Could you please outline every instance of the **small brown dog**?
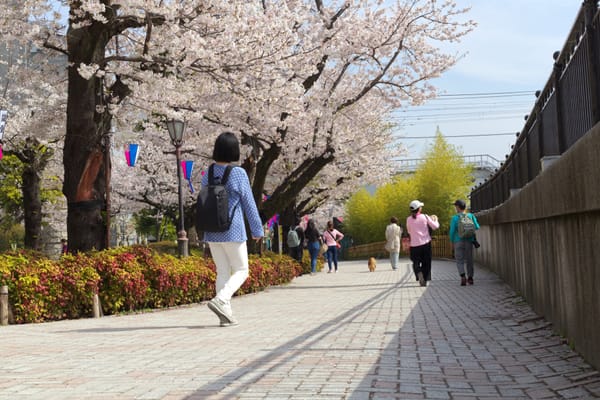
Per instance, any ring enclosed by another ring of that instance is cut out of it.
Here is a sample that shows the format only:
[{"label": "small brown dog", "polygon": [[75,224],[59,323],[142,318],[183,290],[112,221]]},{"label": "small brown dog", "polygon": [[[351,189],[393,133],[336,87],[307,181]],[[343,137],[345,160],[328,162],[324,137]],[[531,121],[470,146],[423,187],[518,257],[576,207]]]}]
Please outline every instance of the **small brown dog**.
[{"label": "small brown dog", "polygon": [[368,260],[368,267],[370,272],[374,272],[376,268],[376,259],[374,257],[370,257]]}]

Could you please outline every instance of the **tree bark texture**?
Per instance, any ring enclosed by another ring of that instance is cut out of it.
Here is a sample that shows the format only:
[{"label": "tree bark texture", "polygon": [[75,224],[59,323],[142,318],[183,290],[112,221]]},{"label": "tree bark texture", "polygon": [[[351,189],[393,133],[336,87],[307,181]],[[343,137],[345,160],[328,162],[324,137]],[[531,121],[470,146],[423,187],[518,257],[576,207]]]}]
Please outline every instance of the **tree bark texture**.
[{"label": "tree bark texture", "polygon": [[26,248],[37,250],[41,250],[42,244],[41,232],[42,216],[42,205],[41,194],[42,178],[43,172],[53,155],[53,151],[41,143],[35,137],[28,137],[23,143],[22,149],[14,153],[23,164],[22,178],[23,182],[22,187],[25,233],[24,244]]},{"label": "tree bark texture", "polygon": [[22,190],[23,196],[25,235],[24,244],[26,248],[37,250],[41,250],[41,234],[42,212],[42,206],[40,196],[41,180],[39,174],[27,165],[23,173],[23,185]]},{"label": "tree bark texture", "polygon": [[69,251],[73,252],[105,249],[108,245],[105,241],[105,201],[106,197],[105,164],[103,154],[103,143],[110,131],[110,116],[107,111],[102,80],[94,76],[88,80],[83,78],[77,70],[81,64],[101,64],[110,35],[106,27],[101,24],[96,23],[76,30],[70,27],[67,36],[67,44],[69,52],[67,122],[67,129],[64,150],[64,180],[63,191],[68,203],[67,230],[69,245]]}]

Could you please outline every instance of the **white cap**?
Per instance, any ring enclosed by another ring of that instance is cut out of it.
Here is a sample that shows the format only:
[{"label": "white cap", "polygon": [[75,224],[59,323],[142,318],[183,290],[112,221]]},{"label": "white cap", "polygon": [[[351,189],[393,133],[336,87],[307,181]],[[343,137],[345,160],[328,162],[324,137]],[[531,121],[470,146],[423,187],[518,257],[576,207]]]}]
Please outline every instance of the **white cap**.
[{"label": "white cap", "polygon": [[417,211],[419,208],[424,206],[424,203],[423,203],[418,200],[413,200],[409,205],[410,210],[413,211]]}]

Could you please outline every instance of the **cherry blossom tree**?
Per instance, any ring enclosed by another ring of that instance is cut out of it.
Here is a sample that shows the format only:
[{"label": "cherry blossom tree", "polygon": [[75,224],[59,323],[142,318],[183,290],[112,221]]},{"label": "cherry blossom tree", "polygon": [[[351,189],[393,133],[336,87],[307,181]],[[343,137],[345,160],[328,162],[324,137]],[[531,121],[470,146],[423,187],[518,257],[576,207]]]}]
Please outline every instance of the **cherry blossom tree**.
[{"label": "cherry blossom tree", "polygon": [[62,173],[58,171],[60,166],[60,156],[56,159],[55,155],[64,133],[64,121],[66,98],[66,77],[60,60],[20,37],[16,37],[3,43],[2,62],[0,108],[8,111],[9,116],[4,134],[4,152],[8,155],[14,155],[19,161],[21,201],[22,214],[25,227],[24,247],[41,250],[42,246],[42,217],[57,213],[43,213],[43,205],[50,205],[56,203],[57,179]]},{"label": "cherry blossom tree", "polygon": [[[394,3],[372,0],[327,1],[273,0],[234,2],[223,0],[168,2],[145,0],[83,0],[63,2],[69,14],[66,36],[60,29],[60,16],[51,21],[49,2],[29,0],[22,3],[21,29],[39,46],[54,50],[68,57],[68,79],[63,191],[69,204],[67,226],[71,250],[106,248],[103,210],[111,164],[107,145],[111,126],[125,127],[140,138],[148,158],[147,177],[136,177],[133,197],[161,204],[173,194],[174,161],[166,152],[164,121],[168,118],[184,118],[189,124],[185,150],[200,160],[199,170],[209,162],[213,139],[224,129],[239,133],[244,148],[242,164],[251,178],[256,199],[265,215],[292,209],[298,213],[311,212],[328,201],[346,198],[357,186],[387,178],[390,169],[389,156],[402,150],[394,146],[387,114],[404,103],[418,104],[435,93],[427,82],[450,68],[456,59],[439,50],[439,43],[458,40],[472,28],[472,22],[459,22],[463,11],[456,9],[452,1],[422,0],[398,0]],[[269,193],[269,199],[261,203],[262,193]],[[4,24],[2,30],[18,30]],[[115,134],[114,143],[124,143]]]},{"label": "cherry blossom tree", "polygon": [[[261,70],[252,74],[252,68],[222,68],[217,75],[213,70],[193,68],[193,73],[176,90],[186,102],[179,103],[179,107],[193,112],[187,115],[197,136],[188,139],[188,147],[201,149],[197,155],[209,162],[212,139],[224,128],[239,132],[247,148],[244,166],[251,175],[256,198],[265,192],[272,196],[260,206],[267,216],[293,205],[299,214],[312,212],[327,201],[344,199],[359,186],[388,178],[390,169],[389,157],[403,150],[394,147],[387,113],[405,102],[416,104],[433,95],[433,89],[426,81],[439,75],[453,64],[454,58],[444,54],[432,44],[436,41],[455,41],[472,28],[470,21],[462,24],[452,20],[464,11],[432,2],[404,2],[395,9],[383,5],[377,10],[377,2],[331,2],[328,9],[320,2],[296,2],[294,10],[288,1],[293,30],[288,35],[296,40],[293,51],[276,64],[260,65]],[[134,98],[140,108],[155,109],[164,99],[155,96],[155,105],[141,105],[145,101],[152,100],[152,87],[145,90],[149,95]]]}]

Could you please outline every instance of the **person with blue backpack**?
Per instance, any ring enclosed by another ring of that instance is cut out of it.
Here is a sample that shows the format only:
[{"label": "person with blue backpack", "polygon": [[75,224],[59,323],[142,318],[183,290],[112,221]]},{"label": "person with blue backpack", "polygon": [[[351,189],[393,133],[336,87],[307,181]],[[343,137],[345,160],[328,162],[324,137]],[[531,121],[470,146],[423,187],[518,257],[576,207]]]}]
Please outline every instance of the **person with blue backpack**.
[{"label": "person with blue backpack", "polygon": [[[473,248],[476,242],[476,231],[480,226],[474,214],[466,212],[466,201],[459,199],[452,204],[455,206],[456,214],[452,217],[450,225],[449,236],[454,248],[454,253],[458,271],[461,278],[460,285],[463,286],[474,284]],[[467,271],[465,276],[465,263]]]},{"label": "person with blue backpack", "polygon": [[[217,295],[206,304],[219,318],[222,327],[239,324],[233,316],[231,305],[231,299],[235,292],[239,289],[249,276],[249,263],[247,247],[247,235],[244,220],[245,215],[253,239],[258,242],[264,235],[263,225],[257,207],[246,171],[242,168],[231,164],[240,160],[240,148],[238,138],[232,132],[224,132],[218,136],[215,142],[212,157],[214,162],[209,169],[209,174],[204,175],[202,179],[202,187],[216,186],[216,182],[223,184],[227,193],[228,205],[226,209],[226,226],[204,227],[204,241],[208,243],[217,273],[215,285]],[[208,215],[197,215],[197,221],[196,226],[202,226],[202,219],[210,219]],[[218,209],[211,213],[216,214]],[[212,184],[210,180],[217,181]]]}]

